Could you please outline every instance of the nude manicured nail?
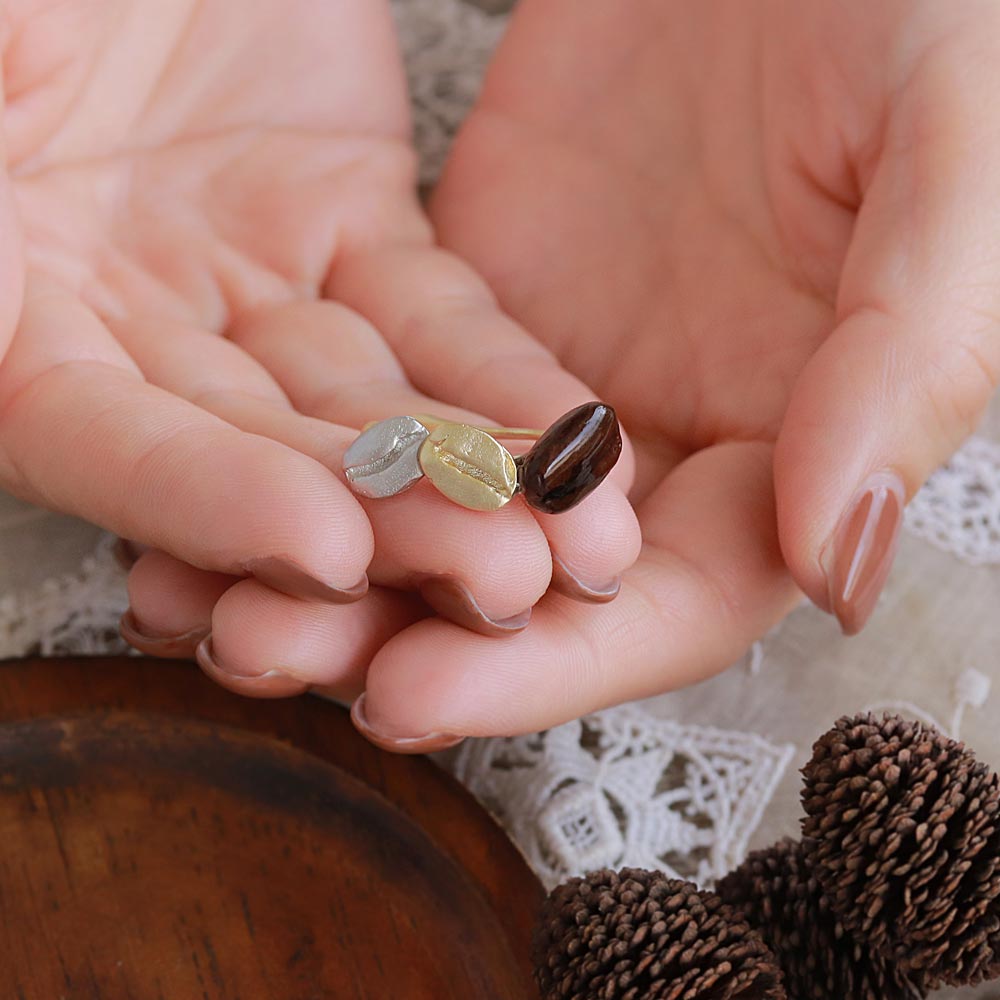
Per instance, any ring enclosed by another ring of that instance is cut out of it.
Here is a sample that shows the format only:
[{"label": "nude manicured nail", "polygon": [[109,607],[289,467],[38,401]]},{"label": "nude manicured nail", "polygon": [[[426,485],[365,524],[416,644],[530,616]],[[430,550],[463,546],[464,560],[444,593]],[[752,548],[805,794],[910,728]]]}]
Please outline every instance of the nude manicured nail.
[{"label": "nude manicured nail", "polygon": [[564,595],[585,603],[608,603],[618,595],[621,587],[621,576],[616,577],[609,582],[602,585],[594,586],[583,581],[577,574],[573,572],[559,556],[553,553],[552,558],[553,568],[551,587]]},{"label": "nude manicured nail", "polygon": [[270,556],[250,560],[244,565],[244,569],[262,582],[290,596],[339,604],[346,604],[358,601],[367,594],[369,583],[366,575],[356,584],[348,588],[341,588],[319,580],[292,561],[284,558]]},{"label": "nude manicured nail", "polygon": [[419,583],[419,591],[424,601],[441,616],[468,629],[490,637],[499,637],[513,635],[523,630],[529,623],[531,616],[531,608],[507,619],[494,619],[485,614],[467,586],[458,578],[447,576],[427,577]]},{"label": "nude manicured nail", "polygon": [[358,732],[375,745],[390,752],[405,754],[431,753],[443,750],[457,745],[463,741],[464,737],[440,733],[434,733],[412,737],[389,736],[380,732],[369,723],[365,709],[365,695],[361,694],[354,702],[351,708],[351,719]]},{"label": "nude manicured nail", "polygon": [[873,612],[891,568],[896,551],[905,503],[905,487],[899,475],[889,469],[870,476],[852,501],[821,557],[821,563],[826,575],[830,606],[846,634],[853,635],[862,629]]},{"label": "nude manicured nail", "polygon": [[241,694],[253,697],[283,697],[300,694],[308,688],[308,684],[277,669],[268,670],[261,674],[251,675],[232,670],[217,658],[210,633],[198,645],[195,652],[197,662],[205,674],[222,686]]},{"label": "nude manicured nail", "polygon": [[138,622],[132,610],[128,609],[122,616],[119,622],[119,634],[132,647],[150,656],[161,658],[189,658],[193,656],[198,645],[209,632],[209,627],[199,627],[183,633],[166,635],[159,634]]}]

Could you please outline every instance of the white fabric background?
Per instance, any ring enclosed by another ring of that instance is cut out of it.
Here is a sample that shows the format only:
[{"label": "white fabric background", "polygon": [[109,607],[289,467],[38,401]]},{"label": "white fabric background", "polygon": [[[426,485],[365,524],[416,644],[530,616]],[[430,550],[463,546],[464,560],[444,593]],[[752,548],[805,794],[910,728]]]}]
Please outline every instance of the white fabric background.
[{"label": "white fabric background", "polygon": [[[995,689],[1000,689],[1000,403],[951,470],[938,473],[911,509],[896,568],[873,620],[862,636],[844,640],[830,618],[804,605],[730,670],[703,684],[527,739],[472,741],[448,756],[446,761],[502,820],[546,881],[602,864],[667,867],[706,883],[738,862],[746,850],[798,831],[798,768],[807,759],[812,741],[840,715],[874,705],[900,705],[959,733],[985,760],[1000,766],[1000,730]],[[123,576],[110,555],[110,539],[91,525],[39,510],[0,494],[0,655],[123,650],[114,626],[126,603]],[[482,70],[502,31],[509,0],[394,0],[413,87],[416,130],[428,182],[441,166],[450,136],[475,97]],[[941,998],[1000,998],[997,986],[942,994]]]}]

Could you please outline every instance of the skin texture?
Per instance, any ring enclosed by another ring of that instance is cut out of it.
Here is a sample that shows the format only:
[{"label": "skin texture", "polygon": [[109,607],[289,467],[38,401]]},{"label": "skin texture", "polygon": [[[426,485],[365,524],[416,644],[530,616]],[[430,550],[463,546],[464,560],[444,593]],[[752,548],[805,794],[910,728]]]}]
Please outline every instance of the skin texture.
[{"label": "skin texture", "polygon": [[[161,636],[213,629],[201,661],[220,682],[259,696],[325,686],[343,694],[365,687],[364,724],[385,745],[408,750],[460,736],[533,731],[602,706],[693,682],[731,662],[805,594],[834,610],[825,572],[831,539],[869,476],[893,473],[910,495],[973,427],[997,379],[1000,203],[1000,14],[989,0],[826,4],[572,0],[523,0],[434,200],[433,215],[441,241],[484,275],[512,322],[466,265],[437,250],[414,204],[402,89],[385,13],[374,0],[288,5],[160,4],[134,3],[10,7],[4,60],[8,153],[30,271],[27,304],[0,373],[0,477],[25,495],[85,515],[152,546],[129,578],[136,619]],[[567,515],[535,518],[513,503],[486,522],[420,490],[361,508],[329,473],[353,434],[330,429],[414,410],[462,417],[440,400],[511,425],[543,426],[589,397],[615,405],[631,440],[611,481]],[[285,557],[332,588],[350,588],[368,565],[373,589],[356,605],[300,600],[241,572],[269,556]],[[528,629],[498,640],[426,614],[402,589],[422,585],[460,618],[470,607],[501,623],[536,605]],[[630,489],[645,541],[614,602],[593,607],[549,589],[552,548],[586,591],[608,593],[638,553],[638,534],[620,489]],[[17,228],[4,224],[5,283],[18,271]],[[176,20],[172,32],[145,30],[150,11]]]},{"label": "skin texture", "polygon": [[[210,631],[213,675],[247,694],[289,693],[315,685],[350,699],[362,690],[368,663],[387,640],[432,612],[415,591],[438,577],[458,582],[471,600],[440,602],[442,611],[473,628],[527,614],[551,583],[553,552],[596,586],[618,576],[638,555],[638,524],[622,490],[631,483],[631,456],[589,506],[559,520],[537,518],[521,502],[490,518],[456,507],[425,484],[395,499],[360,503],[341,479],[341,455],[364,422],[411,411],[509,424],[546,423],[593,394],[497,308],[491,292],[467,265],[436,248],[417,198],[404,81],[388,8],[372,0],[310,0],[295,4],[223,0],[81,0],[71,3],[10,0],[1,21],[7,171],[0,186],[0,486],[35,502],[93,520],[138,544],[125,631],[139,648],[190,656]],[[488,391],[495,377],[522,364],[531,366],[545,395],[520,405]],[[256,683],[278,671],[282,683]]]},{"label": "skin texture", "polygon": [[[586,618],[554,594],[536,607],[531,628],[511,640],[495,660],[476,636],[441,636],[433,623],[418,625],[426,653],[416,667],[385,649],[369,675],[366,717],[384,730],[483,733],[538,729],[597,707],[696,680],[732,661],[797,599],[793,582],[820,606],[833,611],[826,575],[831,542],[862,484],[890,469],[911,494],[975,426],[1000,370],[1000,12],[995,4],[743,2],[720,0],[681,5],[652,0],[523,0],[436,194],[431,213],[443,242],[470,260],[490,282],[505,308],[620,413],[636,451],[635,501],[646,544],[615,602]],[[860,625],[840,608],[847,629]]]}]

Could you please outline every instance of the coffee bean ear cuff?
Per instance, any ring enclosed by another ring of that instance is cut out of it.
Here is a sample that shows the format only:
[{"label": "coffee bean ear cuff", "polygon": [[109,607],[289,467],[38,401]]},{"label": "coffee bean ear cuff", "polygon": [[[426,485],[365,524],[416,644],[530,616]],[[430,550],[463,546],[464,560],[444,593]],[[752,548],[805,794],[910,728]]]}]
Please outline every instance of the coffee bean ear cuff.
[{"label": "coffee bean ear cuff", "polygon": [[[426,415],[392,417],[366,426],[344,455],[344,472],[354,493],[367,498],[386,498],[402,492],[424,477],[453,502],[472,510],[495,512],[520,493],[532,508],[553,515],[573,508],[602,483],[617,462],[623,445],[615,410],[600,402],[589,402],[570,411],[545,430],[482,427],[446,421]],[[500,441],[504,440],[534,440],[532,448],[516,459]]]}]

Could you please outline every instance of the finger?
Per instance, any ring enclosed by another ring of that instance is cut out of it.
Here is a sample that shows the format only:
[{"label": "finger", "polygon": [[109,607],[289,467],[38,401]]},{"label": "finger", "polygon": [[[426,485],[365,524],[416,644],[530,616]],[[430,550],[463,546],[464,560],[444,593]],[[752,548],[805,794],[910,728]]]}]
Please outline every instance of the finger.
[{"label": "finger", "polygon": [[[445,406],[415,390],[377,330],[354,312],[333,303],[301,302],[259,310],[241,318],[228,335],[270,371],[299,410],[327,420],[361,426],[364,422],[407,413],[430,412],[449,419],[479,423],[491,422],[476,412]],[[539,515],[536,519],[547,539],[553,555],[553,585],[579,600],[608,601],[617,591],[617,579],[635,560],[641,542],[638,523],[626,497],[614,483],[590,496],[585,504],[557,517]],[[483,539],[481,515],[447,509],[452,506],[438,501],[437,510],[461,531],[455,542],[491,564],[490,572],[501,586],[515,574],[522,578],[526,595],[528,579],[548,585],[548,562],[531,563],[533,550],[521,547],[521,542],[496,533],[500,522],[491,516],[489,539]],[[462,576],[484,605],[494,609],[502,598],[479,579],[474,567],[471,575]],[[402,524],[387,531],[378,525],[383,506],[378,502],[365,505],[379,538],[398,538]],[[425,535],[419,523],[410,525],[410,538],[431,547],[447,529],[443,524]],[[508,523],[528,524],[525,511]],[[509,565],[516,552],[520,559],[518,567]],[[482,552],[483,544],[491,545],[492,552]],[[405,515],[407,505],[397,507]]]},{"label": "finger", "polygon": [[496,647],[438,621],[424,621],[393,638],[376,656],[368,675],[364,701],[355,713],[360,729],[388,749],[422,750],[421,737],[507,735],[537,731],[606,706],[696,682],[734,661],[792,607],[798,596],[783,564],[776,536],[770,447],[762,444],[726,444],[699,453],[681,464],[642,508],[645,546],[637,564],[627,573],[617,601],[599,608],[584,608],[557,594],[549,594],[536,610],[531,628],[505,643],[499,656]]},{"label": "finger", "polygon": [[861,629],[873,611],[893,561],[905,502],[975,427],[1000,377],[1000,275],[996,251],[1000,220],[1000,172],[982,167],[1000,157],[1000,119],[984,112],[980,94],[1000,92],[1000,66],[966,58],[958,75],[947,46],[926,63],[894,105],[881,156],[865,192],[843,271],[835,330],[799,377],[780,433],[775,468],[782,549],[797,582],[817,605],[835,614],[847,634]]},{"label": "finger", "polygon": [[548,539],[552,557],[552,588],[566,596],[585,603],[605,603],[616,598],[620,590],[623,575],[635,562],[641,552],[642,538],[637,517],[627,498],[616,483],[608,483],[583,500],[578,506],[558,515],[535,514]]},{"label": "finger", "polygon": [[[229,689],[256,696],[283,696],[316,687],[333,696],[350,700],[362,689],[364,674],[374,653],[395,633],[429,614],[417,598],[377,588],[370,591],[358,616],[326,615],[323,609],[333,606],[291,598],[260,583],[198,570],[162,552],[150,551],[140,557],[128,580],[130,606],[121,622],[121,634],[131,646],[153,657],[197,658],[209,675]],[[206,643],[214,628],[218,637]]]},{"label": "finger", "polygon": [[202,569],[238,575],[253,573],[282,589],[332,600],[355,600],[366,587],[365,569],[373,551],[372,533],[362,509],[322,465],[281,444],[240,431],[188,403],[142,381],[130,359],[90,310],[57,286],[36,282],[28,292],[17,336],[0,373],[0,474],[19,493],[45,505],[81,516],[129,538],[166,551]]},{"label": "finger", "polygon": [[[571,409],[594,398],[592,390],[566,371],[549,351],[501,311],[491,291],[470,267],[454,256],[431,246],[391,246],[342,256],[332,271],[326,293],[369,319],[395,351],[414,385],[423,392],[512,426],[546,426]],[[634,475],[634,456],[626,439],[621,458],[611,477],[627,493]]]},{"label": "finger", "polygon": [[234,320],[226,335],[273,377],[298,411],[345,426],[359,428],[372,421],[408,413],[431,413],[449,419],[466,420],[469,411],[444,406],[441,402],[414,389],[396,357],[372,324],[352,310],[332,302],[295,301],[251,311]]},{"label": "finger", "polygon": [[[548,587],[552,568],[546,539],[521,503],[515,503],[488,517],[456,506],[424,483],[392,499],[362,501],[377,539],[368,574],[378,585],[419,589],[437,610],[464,625],[489,634],[503,634],[525,627],[532,607]],[[140,322],[116,325],[116,331],[149,377],[174,393],[191,400],[245,431],[271,438],[317,460],[340,477],[344,453],[358,432],[324,420],[306,417],[295,411],[270,374],[237,344],[187,325]],[[341,373],[337,363],[311,355],[313,341],[331,337],[346,310],[327,304],[313,304],[314,309],[284,307],[257,315],[242,325],[242,336],[257,347],[286,383],[297,403],[301,397],[323,410],[329,404],[303,393],[301,383],[311,368]],[[412,411],[402,386],[395,413]],[[313,319],[317,313],[334,318],[318,325]],[[351,348],[350,325],[341,341]]]},{"label": "finger", "polygon": [[[552,569],[545,537],[521,505],[513,503],[487,516],[452,503],[423,481],[401,495],[383,499],[361,500],[375,532],[375,552],[368,571],[372,580],[382,586],[417,590],[436,611],[458,624],[490,636],[502,636],[525,628],[531,617],[531,608],[547,589]],[[219,396],[211,401],[213,411],[240,427],[282,441],[336,470],[342,467],[343,453],[357,433],[340,429],[333,433],[328,422],[260,404],[247,398]]]},{"label": "finger", "polygon": [[119,627],[122,637],[133,647],[148,655],[166,658],[189,658],[194,656],[197,645],[210,633],[213,607],[223,594],[241,578],[198,569],[161,551],[149,550],[137,559],[128,576],[129,608],[123,616]]},{"label": "finger", "polygon": [[415,596],[382,588],[372,588],[364,601],[346,607],[288,597],[254,580],[244,580],[229,588],[219,599],[212,613],[212,633],[198,646],[197,660],[209,676],[228,689],[255,697],[282,697],[320,686],[333,696],[349,699],[361,691],[368,666],[378,649],[395,634],[429,613]]},{"label": "finger", "polygon": [[200,406],[213,395],[239,393],[273,406],[292,409],[292,405],[278,383],[260,363],[225,339],[204,329],[185,322],[159,318],[110,318],[107,326],[149,382]]},{"label": "finger", "polygon": [[[593,392],[560,365],[553,355],[501,311],[485,283],[458,258],[432,247],[398,246],[344,256],[331,273],[327,292],[369,318],[393,347],[413,382],[423,391],[483,414],[504,425],[545,427],[576,406],[593,399]],[[616,595],[619,576],[635,561],[641,542],[638,523],[626,499],[634,477],[634,455],[626,434],[621,458],[604,486],[599,487],[588,503],[557,517],[538,516],[553,554],[553,587],[568,595],[583,601],[605,601]]]}]

